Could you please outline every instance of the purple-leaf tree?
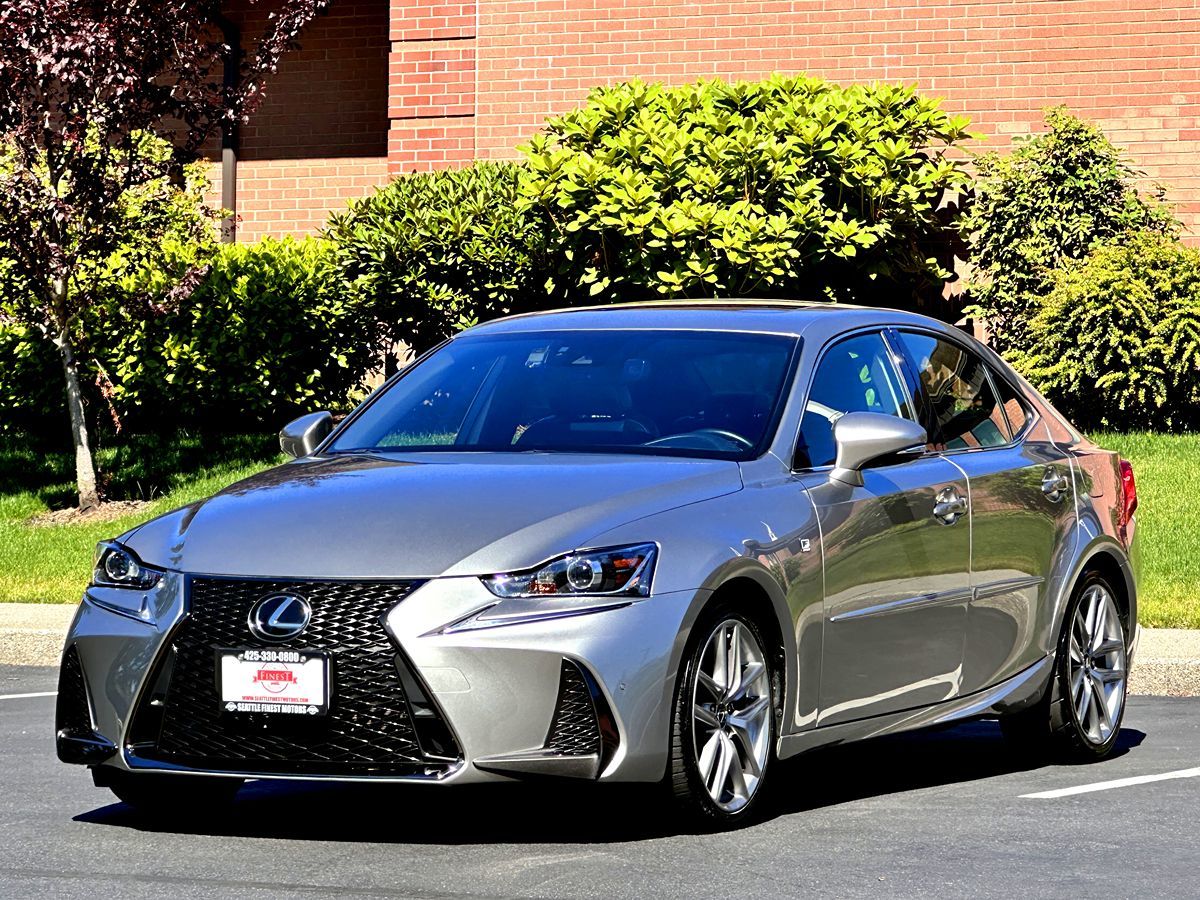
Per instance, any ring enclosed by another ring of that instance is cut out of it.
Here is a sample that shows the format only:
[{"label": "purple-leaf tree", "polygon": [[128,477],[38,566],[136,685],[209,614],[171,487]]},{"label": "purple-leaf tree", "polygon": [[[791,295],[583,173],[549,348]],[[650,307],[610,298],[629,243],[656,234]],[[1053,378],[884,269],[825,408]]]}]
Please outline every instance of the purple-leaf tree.
[{"label": "purple-leaf tree", "polygon": [[[301,29],[322,10],[329,0],[272,0],[266,28],[245,55],[226,44],[227,25],[219,0],[23,0],[0,3],[0,268],[6,282],[22,286],[0,312],[36,328],[53,342],[61,359],[76,462],[80,507],[96,507],[99,499],[77,360],[79,330],[92,297],[79,287],[80,272],[105,260],[128,234],[129,219],[120,201],[139,187],[175,173],[224,127],[245,120],[261,99],[264,81],[275,69],[282,54],[295,45]],[[174,154],[155,153],[148,137],[168,138],[178,150]]]}]

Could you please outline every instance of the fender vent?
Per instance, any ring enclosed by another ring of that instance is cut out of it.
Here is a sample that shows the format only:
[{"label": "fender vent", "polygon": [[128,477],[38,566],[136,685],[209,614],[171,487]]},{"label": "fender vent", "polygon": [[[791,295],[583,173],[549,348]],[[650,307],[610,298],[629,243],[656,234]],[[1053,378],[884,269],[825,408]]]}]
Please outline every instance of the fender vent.
[{"label": "fender vent", "polygon": [[91,736],[93,729],[89,699],[77,648],[72,644],[64,655],[60,671],[56,711],[56,731],[71,736]]},{"label": "fender vent", "polygon": [[585,669],[571,660],[563,659],[560,674],[559,692],[554,713],[544,749],[551,753],[570,756],[596,755],[600,761],[601,772],[616,750],[619,740],[615,720],[595,678]]},{"label": "fender vent", "polygon": [[64,654],[60,670],[55,719],[55,740],[57,756],[63,762],[75,764],[96,764],[114,755],[117,747],[94,730],[88,691],[76,645],[72,644]]},{"label": "fender vent", "polygon": [[601,736],[590,692],[579,667],[564,658],[561,668],[559,690],[553,718],[545,744],[546,749],[562,755],[578,755],[599,754],[601,750]]}]

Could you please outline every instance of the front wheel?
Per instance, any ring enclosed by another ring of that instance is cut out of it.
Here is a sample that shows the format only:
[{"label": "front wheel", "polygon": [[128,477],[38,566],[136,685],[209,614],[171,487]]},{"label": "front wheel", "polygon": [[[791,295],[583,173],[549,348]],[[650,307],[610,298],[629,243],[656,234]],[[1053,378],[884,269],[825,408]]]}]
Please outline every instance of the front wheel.
[{"label": "front wheel", "polygon": [[1116,743],[1124,713],[1128,676],[1127,641],[1126,628],[1119,611],[1114,590],[1107,580],[1097,573],[1089,573],[1079,583],[1068,607],[1058,644],[1053,677],[1041,702],[1028,710],[1002,718],[1001,725],[1006,735],[1033,750],[1051,750],[1075,759],[1098,760],[1108,755]]},{"label": "front wheel", "polygon": [[749,820],[759,800],[774,756],[776,677],[761,631],[754,621],[737,612],[725,611],[704,617],[694,632],[700,639],[691,641],[677,688],[674,707],[670,780],[674,795],[688,812],[710,825],[729,828]]}]

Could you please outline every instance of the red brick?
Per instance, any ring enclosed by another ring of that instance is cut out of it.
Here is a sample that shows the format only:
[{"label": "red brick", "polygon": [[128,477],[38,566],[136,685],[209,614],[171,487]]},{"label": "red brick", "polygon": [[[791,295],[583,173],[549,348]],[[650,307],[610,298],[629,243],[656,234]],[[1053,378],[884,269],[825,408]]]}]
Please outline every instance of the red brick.
[{"label": "red brick", "polygon": [[[344,207],[348,201],[365,195],[388,180],[388,162],[384,155],[369,157],[240,162],[238,169],[239,226],[238,241],[253,241],[268,236],[315,234],[324,226],[330,213]],[[219,207],[220,189],[220,166],[214,164],[209,172],[213,182],[212,203]]]},{"label": "red brick", "polygon": [[[994,136],[986,146],[1004,148],[1010,135],[1039,130],[1043,107],[1061,102],[1111,128],[1115,139],[1127,142],[1136,165],[1152,179],[1171,175],[1172,197],[1190,227],[1200,226],[1200,217],[1190,207],[1200,192],[1190,183],[1186,159],[1197,159],[1196,82],[1200,75],[1200,14],[1193,0],[1079,0],[1071,3],[1012,0],[996,3],[944,0],[822,0],[799,4],[733,0],[720,4],[668,0],[631,6],[586,0],[479,0],[476,43],[479,71],[475,101],[476,151],[480,157],[511,157],[548,113],[564,111],[582,100],[588,86],[634,77],[678,83],[712,75],[756,79],[773,71],[808,72],[841,81],[905,81],[944,98],[947,109],[971,116],[979,129]],[[1136,123],[1117,124],[1129,107],[1136,107]]]},{"label": "red brick", "polygon": [[[1194,164],[1200,153],[1200,16],[1195,0],[843,0],[727,0],[723,3],[674,0],[471,0],[467,2],[340,0],[309,29],[269,86],[268,100],[242,135],[247,154],[263,167],[261,190],[243,183],[245,234],[263,231],[248,204],[271,212],[271,228],[320,219],[317,206],[367,190],[381,178],[384,154],[390,174],[464,163],[474,158],[510,157],[546,118],[582,102],[591,87],[636,77],[678,84],[707,76],[758,79],[772,72],[808,72],[838,81],[903,81],[944,99],[947,110],[968,115],[989,139],[981,146],[1004,149],[1013,136],[1040,130],[1043,107],[1062,102],[1107,130],[1151,180],[1163,180],[1190,230],[1200,231],[1200,181]],[[245,16],[262,15],[257,3]]]},{"label": "red brick", "polygon": [[390,41],[406,41],[474,37],[477,11],[475,2],[431,2],[427,0],[393,0],[390,25]]}]

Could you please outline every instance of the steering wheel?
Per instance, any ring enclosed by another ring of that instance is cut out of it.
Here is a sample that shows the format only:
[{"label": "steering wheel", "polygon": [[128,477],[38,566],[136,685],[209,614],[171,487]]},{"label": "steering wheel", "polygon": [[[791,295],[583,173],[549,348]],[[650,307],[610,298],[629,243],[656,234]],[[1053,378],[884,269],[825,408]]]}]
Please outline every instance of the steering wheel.
[{"label": "steering wheel", "polygon": [[629,426],[633,426],[635,430],[639,431],[652,438],[657,437],[660,433],[654,422],[648,419],[635,415],[625,415],[624,420],[625,424]]},{"label": "steering wheel", "polygon": [[752,449],[755,444],[742,435],[727,430],[714,428],[704,428],[691,433],[698,434],[707,434],[719,437],[730,441],[741,446],[744,449]]},{"label": "steering wheel", "polygon": [[645,446],[668,446],[668,442],[677,441],[681,439],[699,436],[705,438],[717,438],[733,444],[745,450],[753,449],[754,444],[742,435],[722,429],[712,428],[705,428],[692,431],[673,434],[648,442]]}]

